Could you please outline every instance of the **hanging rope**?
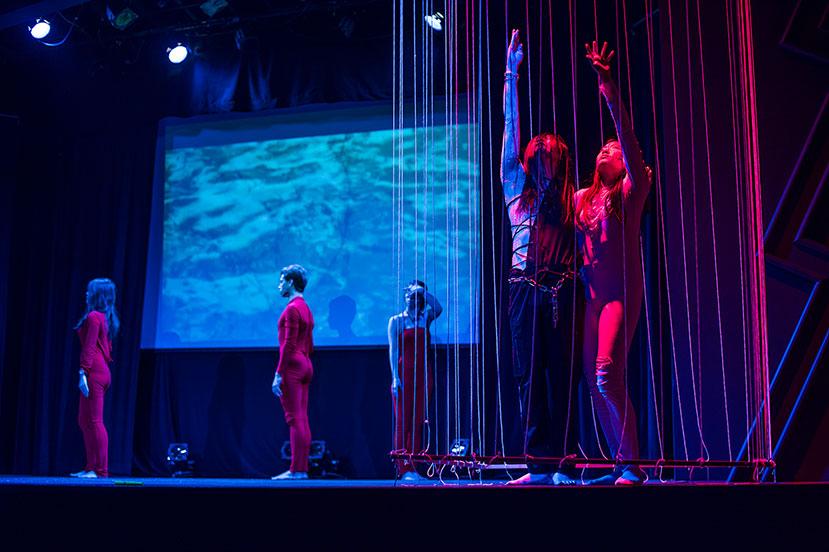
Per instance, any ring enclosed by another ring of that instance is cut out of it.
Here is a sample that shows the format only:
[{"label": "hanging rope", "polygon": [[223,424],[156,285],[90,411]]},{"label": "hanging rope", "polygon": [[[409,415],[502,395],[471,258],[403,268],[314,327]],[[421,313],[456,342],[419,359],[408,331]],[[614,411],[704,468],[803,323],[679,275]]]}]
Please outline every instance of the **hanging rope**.
[{"label": "hanging rope", "polygon": [[[468,439],[470,455],[506,462],[507,448],[501,366],[503,280],[501,272],[504,234],[497,227],[498,188],[494,184],[493,83],[492,59],[500,59],[501,47],[492,48],[489,0],[451,0],[445,4],[444,32],[438,38],[424,22],[423,14],[433,14],[434,0],[395,0],[393,8],[393,101],[392,241],[396,295],[413,276],[444,285],[447,310],[446,325],[434,330],[446,344],[443,356],[434,348],[400,352],[415,358],[414,382],[401,388],[399,400],[413,399],[410,413],[414,421],[421,406],[425,414],[423,443],[412,434],[407,446],[410,461],[430,460],[433,474],[455,439]],[[612,26],[619,59],[615,73],[633,124],[634,108],[650,103],[653,146],[656,231],[651,245],[640,235],[638,267],[645,284],[643,291],[645,322],[639,335],[648,382],[641,385],[652,407],[659,458],[655,466],[681,465],[688,468],[713,465],[706,432],[716,412],[706,394],[721,386],[727,461],[742,460],[732,449],[734,434],[732,394],[739,374],[725,371],[729,329],[723,326],[724,275],[720,267],[718,230],[714,196],[711,128],[706,81],[712,75],[704,63],[702,2],[665,3],[665,83],[672,87],[663,99],[674,114],[673,145],[676,196],[667,197],[662,186],[659,92],[652,0],[644,0],[646,48],[631,48],[627,0],[602,1],[603,10],[615,8],[615,18],[599,19],[599,0],[593,0],[593,37]],[[745,456],[750,462],[771,456],[762,223],[750,0],[728,0],[725,5],[736,208],[740,307],[745,405]],[[559,134],[553,0],[524,0],[523,10],[527,61],[527,101],[531,137],[550,127]],[[574,173],[579,183],[579,101],[577,81],[578,5],[567,0]],[[717,331],[704,336],[702,321],[705,309],[701,281],[708,276],[701,261],[706,254],[712,258]],[[650,98],[634,97],[632,67],[636,55],[646,56]],[[666,459],[666,408],[672,396],[680,461]],[[564,431],[564,452],[570,435],[577,341],[571,339],[570,386]],[[629,348],[638,313],[625,311],[624,342]],[[708,178],[699,192],[708,199],[708,221],[698,218],[706,200],[697,197],[698,179]],[[675,27],[673,8],[684,5],[684,45],[680,26]],[[442,121],[434,119],[441,78],[444,97]],[[701,462],[691,459],[693,424],[698,436]],[[679,210],[677,234],[669,234],[670,208]],[[435,46],[443,46],[443,75],[436,74]],[[600,454],[606,459],[591,398],[594,431]],[[634,418],[625,403],[621,431],[624,436]],[[625,306],[630,252],[623,250]],[[719,375],[708,371],[708,348],[717,358]],[[437,384],[439,359],[447,372],[438,389],[429,389],[430,382]],[[599,95],[599,136],[605,138],[603,103]],[[489,174],[489,205],[480,204],[481,194]],[[688,107],[679,115],[682,90],[687,88]],[[699,232],[711,231],[711,253]],[[471,478],[477,463],[459,464]],[[532,338],[544,339],[534,317]],[[625,363],[623,377],[629,390],[632,377]],[[693,399],[694,424],[685,421]],[[523,451],[526,456],[528,425],[524,425]],[[648,262],[657,268],[649,277]],[[698,132],[706,143],[695,143]],[[461,345],[468,335],[468,352]],[[506,37],[510,22],[504,17]],[[577,330],[574,316],[570,330]]]},{"label": "hanging rope", "polygon": [[717,329],[723,396],[723,403],[727,443],[728,459],[733,460],[730,418],[728,407],[728,394],[725,367],[725,359],[723,339],[719,270],[717,238],[713,205],[714,205],[710,145],[707,95],[702,37],[702,29],[699,0],[696,1],[696,17],[697,23],[701,88],[702,95],[706,161],[710,223],[712,242],[712,253],[714,272],[717,321]]}]

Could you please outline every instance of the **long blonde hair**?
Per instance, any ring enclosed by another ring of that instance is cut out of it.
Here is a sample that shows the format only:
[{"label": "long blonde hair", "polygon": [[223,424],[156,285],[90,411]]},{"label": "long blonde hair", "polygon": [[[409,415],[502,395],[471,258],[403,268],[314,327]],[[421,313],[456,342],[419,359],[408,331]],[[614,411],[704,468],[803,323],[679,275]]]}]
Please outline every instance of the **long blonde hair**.
[{"label": "long blonde hair", "polygon": [[[581,200],[576,217],[577,222],[581,225],[586,226],[588,221],[588,210],[592,208],[593,199],[602,191],[603,185],[599,172],[596,169],[593,174],[592,184],[586,189]],[[622,184],[626,173],[622,173],[609,188],[607,200],[605,207],[609,216],[615,216],[618,220],[622,221]],[[604,144],[619,143],[617,139],[610,139]]]}]

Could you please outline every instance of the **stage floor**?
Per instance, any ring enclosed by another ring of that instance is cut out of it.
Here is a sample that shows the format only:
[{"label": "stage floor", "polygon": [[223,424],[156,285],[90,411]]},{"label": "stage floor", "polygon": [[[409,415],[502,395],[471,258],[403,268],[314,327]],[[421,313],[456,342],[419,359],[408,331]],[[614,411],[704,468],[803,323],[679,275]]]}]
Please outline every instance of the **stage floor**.
[{"label": "stage floor", "polygon": [[500,482],[460,480],[405,486],[390,480],[315,479],[304,481],[272,481],[264,479],[145,478],[121,477],[85,481],[68,477],[0,476],[0,522],[6,530],[0,540],[2,550],[65,549],[76,546],[112,550],[272,550],[289,546],[305,550],[433,550],[551,548],[643,550],[719,550],[735,544],[741,549],[772,550],[782,543],[785,550],[829,550],[824,530],[829,516],[829,483],[791,484],[652,483],[638,488],[604,487],[507,487]]},{"label": "stage floor", "polygon": [[[138,487],[168,489],[308,489],[366,489],[422,487],[429,488],[503,488],[509,492],[520,488],[506,485],[506,480],[482,480],[463,478],[428,479],[414,483],[379,479],[352,479],[334,478],[273,481],[269,479],[245,478],[173,478],[113,477],[97,479],[84,479],[69,477],[0,475],[0,487],[74,487],[87,488]],[[703,488],[707,487],[728,488],[744,487],[757,489],[776,487],[825,487],[829,491],[829,483],[731,483],[700,481],[682,481],[674,480],[662,481],[651,479],[645,483],[644,488],[663,487]],[[583,490],[604,489],[627,491],[632,489],[608,486],[575,487]],[[531,487],[553,491],[573,490],[573,488],[546,486]]]}]

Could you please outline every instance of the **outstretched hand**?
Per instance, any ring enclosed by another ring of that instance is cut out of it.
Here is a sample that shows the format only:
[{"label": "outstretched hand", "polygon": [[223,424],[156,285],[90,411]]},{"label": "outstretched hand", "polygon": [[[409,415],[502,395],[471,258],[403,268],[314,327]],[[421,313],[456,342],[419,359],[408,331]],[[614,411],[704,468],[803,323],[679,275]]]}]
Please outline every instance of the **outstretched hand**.
[{"label": "outstretched hand", "polygon": [[603,80],[609,80],[612,78],[610,72],[611,62],[615,54],[614,49],[607,53],[608,45],[607,41],[603,43],[601,50],[599,50],[597,42],[593,40],[592,45],[585,43],[586,57],[591,63],[594,69]]},{"label": "outstretched hand", "polygon": [[519,29],[513,29],[510,42],[507,51],[507,59],[506,63],[508,71],[516,73],[523,59],[523,47],[520,41],[519,33]]}]

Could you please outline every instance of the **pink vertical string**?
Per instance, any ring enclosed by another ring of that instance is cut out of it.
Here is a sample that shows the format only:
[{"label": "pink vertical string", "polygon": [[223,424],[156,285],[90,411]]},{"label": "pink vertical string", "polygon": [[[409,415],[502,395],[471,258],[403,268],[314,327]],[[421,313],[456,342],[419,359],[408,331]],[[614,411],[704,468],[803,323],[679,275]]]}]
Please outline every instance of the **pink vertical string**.
[{"label": "pink vertical string", "polygon": [[709,208],[712,243],[716,302],[718,340],[723,394],[723,402],[729,460],[733,460],[731,432],[725,369],[722,322],[719,275],[718,252],[716,227],[715,227],[713,190],[711,164],[707,94],[705,75],[700,8],[699,0],[696,4],[701,87],[703,107],[703,114],[705,137],[705,144],[708,190]]},{"label": "pink vertical string", "polygon": [[740,267],[741,329],[742,333],[745,405],[745,418],[747,454],[747,459],[751,461],[754,457],[751,430],[751,411],[750,406],[751,384],[749,374],[747,323],[745,268],[745,260],[743,250],[743,223],[741,203],[741,186],[742,176],[741,167],[740,128],[738,124],[739,108],[737,104],[738,86],[735,77],[737,63],[735,57],[734,47],[735,34],[730,2],[725,2],[728,48],[730,96],[732,120],[732,137],[733,151],[738,239],[738,248]]},{"label": "pink vertical string", "polygon": [[556,90],[555,79],[555,67],[553,21],[553,17],[552,12],[553,8],[552,4],[552,0],[547,0],[548,18],[549,32],[548,36],[550,61],[551,65],[551,93],[552,109],[553,133],[558,135],[557,124]]},{"label": "pink vertical string", "polygon": [[744,41],[746,50],[746,81],[748,112],[747,118],[750,130],[749,141],[751,169],[753,212],[753,247],[756,270],[756,329],[757,363],[759,406],[763,410],[757,414],[763,427],[762,435],[761,452],[765,459],[771,455],[771,443],[769,409],[769,384],[768,375],[766,302],[764,251],[763,245],[762,202],[760,174],[759,140],[756,104],[756,90],[754,68],[754,57],[751,6],[749,2],[743,2],[744,25],[745,29]]},{"label": "pink vertical string", "polygon": [[[604,114],[601,93],[598,86],[596,87],[597,93],[597,100],[599,116],[600,134],[600,144],[603,144],[605,140],[604,125]],[[599,41],[598,29],[597,1],[593,0],[593,11],[594,33],[594,39],[600,49],[602,45]],[[597,78],[597,85],[600,83],[598,75]]]},{"label": "pink vertical string", "polygon": [[[695,301],[694,306],[695,322],[696,354],[697,364],[690,369],[697,371],[698,396],[698,413],[701,429],[703,416],[703,397],[704,389],[702,381],[701,323],[700,281],[699,242],[699,234],[697,210],[697,177],[696,166],[697,162],[696,149],[695,114],[694,103],[691,46],[690,11],[689,0],[685,0],[684,20],[685,21],[687,78],[689,105],[689,122],[691,157],[691,204],[692,222],[694,269],[694,285]],[[711,458],[704,439],[701,439],[702,455],[705,459]],[[689,307],[689,317],[691,312]]]},{"label": "pink vertical string", "polygon": [[[650,94],[652,107],[651,112],[651,122],[655,154],[655,175],[656,183],[654,187],[658,206],[661,206],[661,163],[659,151],[659,138],[657,130],[657,121],[655,97],[654,74],[655,74],[654,63],[652,17],[653,9],[649,0],[645,0],[645,7],[646,15],[645,19],[646,35],[648,47],[648,64],[650,84]],[[658,230],[662,228],[662,213],[661,208],[656,210],[657,230],[656,236],[657,262],[661,267],[662,263],[659,258],[660,253],[664,253],[664,243],[662,239],[663,233]],[[664,357],[663,348],[664,336],[662,323],[657,325],[657,344],[659,364],[660,368]],[[664,416],[665,399],[664,394],[664,387],[660,379],[659,403],[662,409],[658,412],[660,423],[663,427],[665,423]],[[662,297],[661,291],[657,296],[657,316],[660,321],[664,319]],[[657,289],[662,290],[662,271],[657,269]],[[663,379],[665,374],[661,374]]]},{"label": "pink vertical string", "polygon": [[[689,289],[687,267],[686,231],[683,196],[682,155],[680,144],[679,123],[679,113],[677,105],[677,86],[674,55],[675,47],[673,33],[673,22],[671,6],[671,2],[667,2],[667,6],[669,33],[671,70],[673,97],[673,105],[675,121],[675,143],[677,159],[677,174],[681,238],[681,245],[683,265],[682,270],[686,305],[690,304]],[[700,439],[703,448],[705,448],[700,419],[698,404],[698,395],[694,370],[695,360],[694,354],[690,311],[686,315],[687,327],[688,349],[690,363],[690,370],[696,420]]]},{"label": "pink vertical string", "polygon": [[[678,361],[677,361],[674,329],[669,270],[667,255],[667,251],[665,251],[664,259],[667,306],[671,346],[672,361],[674,372],[674,378],[684,455],[686,460],[689,459],[681,390],[679,383]],[[658,144],[656,112],[657,113],[655,88],[653,35],[651,25],[648,23],[649,61],[649,76],[651,84],[651,92],[654,132],[654,143]],[[657,188],[657,199],[659,214],[659,227],[662,239],[663,247],[667,247],[666,234],[664,220],[664,204],[659,185]],[[650,23],[650,14],[645,22]],[[657,152],[657,160],[659,159]]]},{"label": "pink vertical string", "polygon": [[527,64],[529,108],[530,134],[531,137],[535,135],[535,132],[533,124],[533,95],[532,74],[531,39],[530,17],[529,6],[529,0],[525,0],[525,18],[526,40],[527,46],[526,50]]}]

